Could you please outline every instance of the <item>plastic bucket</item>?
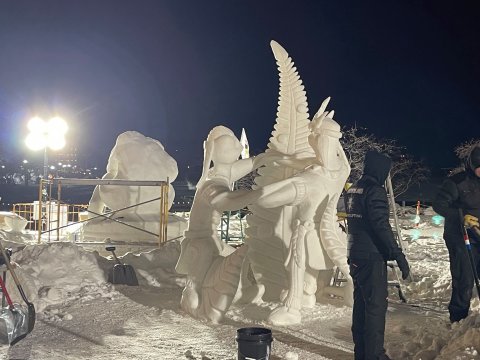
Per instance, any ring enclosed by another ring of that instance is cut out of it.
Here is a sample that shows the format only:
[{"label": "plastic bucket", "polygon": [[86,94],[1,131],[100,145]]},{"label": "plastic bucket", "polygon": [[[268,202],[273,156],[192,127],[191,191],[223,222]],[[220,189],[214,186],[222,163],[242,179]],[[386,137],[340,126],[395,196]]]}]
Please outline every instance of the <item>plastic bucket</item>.
[{"label": "plastic bucket", "polygon": [[271,353],[271,344],[273,340],[272,333],[270,329],[258,327],[253,327],[249,328],[242,328],[237,330],[237,335],[236,340],[238,343],[238,360],[268,360]]}]

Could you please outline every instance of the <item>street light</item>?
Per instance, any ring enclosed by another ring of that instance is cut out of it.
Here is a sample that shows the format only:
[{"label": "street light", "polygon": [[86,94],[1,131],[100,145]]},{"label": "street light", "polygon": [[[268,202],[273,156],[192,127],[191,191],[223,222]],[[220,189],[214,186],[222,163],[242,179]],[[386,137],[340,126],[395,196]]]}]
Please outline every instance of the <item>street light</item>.
[{"label": "street light", "polygon": [[27,147],[35,151],[44,150],[43,178],[46,180],[48,175],[48,158],[47,149],[58,150],[62,149],[65,145],[65,134],[69,128],[66,123],[61,117],[54,117],[47,121],[45,121],[38,117],[34,117],[29,122],[27,126],[30,131],[25,140]]}]

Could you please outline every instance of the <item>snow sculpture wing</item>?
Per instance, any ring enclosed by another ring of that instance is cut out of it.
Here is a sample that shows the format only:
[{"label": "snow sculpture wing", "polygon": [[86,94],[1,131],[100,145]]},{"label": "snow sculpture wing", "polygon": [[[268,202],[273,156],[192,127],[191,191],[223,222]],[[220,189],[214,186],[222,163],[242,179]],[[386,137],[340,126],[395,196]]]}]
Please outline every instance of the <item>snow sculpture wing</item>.
[{"label": "snow sculpture wing", "polygon": [[[247,241],[249,248],[248,257],[257,283],[264,285],[265,289],[264,300],[278,300],[282,290],[288,287],[287,282],[287,276],[284,264],[288,251],[289,240],[292,234],[291,221],[294,215],[292,207],[283,207],[268,209],[255,205],[250,207],[252,214],[248,216]],[[292,60],[284,48],[275,41],[271,41],[271,47],[276,60],[279,72],[280,84],[276,123],[268,145],[268,149],[291,155],[297,153],[310,153],[314,156],[313,150],[308,143],[309,125],[308,103],[304,87]],[[284,165],[272,164],[266,166],[259,169],[255,182],[256,186],[264,186],[291,177],[296,171]]]},{"label": "snow sculpture wing", "polygon": [[308,143],[309,128],[308,127],[309,123],[308,104],[305,90],[296,68],[292,60],[284,48],[280,46],[277,42],[271,40],[271,47],[277,62],[280,80],[280,87],[276,122],[268,148],[273,149],[286,154],[293,154],[297,152],[308,151],[314,156],[313,151]]}]

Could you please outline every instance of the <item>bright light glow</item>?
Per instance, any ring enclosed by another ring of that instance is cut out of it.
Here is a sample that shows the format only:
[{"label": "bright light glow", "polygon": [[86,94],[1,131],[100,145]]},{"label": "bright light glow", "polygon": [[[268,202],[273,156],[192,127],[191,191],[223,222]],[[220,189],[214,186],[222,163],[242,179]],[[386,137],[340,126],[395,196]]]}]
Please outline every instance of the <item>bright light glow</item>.
[{"label": "bright light glow", "polygon": [[55,166],[51,165],[53,166],[50,166],[50,169],[53,170],[55,169]]},{"label": "bright light glow", "polygon": [[53,133],[49,133],[47,139],[48,146],[53,150],[57,150],[62,149],[65,145],[65,138],[62,136],[57,135],[59,134]]},{"label": "bright light glow", "polygon": [[67,124],[66,123],[62,118],[58,117],[54,117],[48,121],[48,126],[47,126],[49,135],[54,133],[63,135],[67,132],[68,128]]},{"label": "bright light glow", "polygon": [[31,133],[29,134],[28,134],[26,139],[25,142],[28,148],[32,150],[37,151],[43,149],[47,146],[46,138],[35,133]]},{"label": "bright light glow", "polygon": [[28,163],[28,160],[24,159],[23,162],[24,164]]},{"label": "bright light glow", "polygon": [[29,122],[27,126],[31,133],[42,133],[46,131],[47,125],[44,120],[38,117],[33,117]]},{"label": "bright light glow", "polygon": [[46,122],[42,119],[38,117],[34,117],[29,122],[27,126],[30,131],[25,141],[27,147],[35,151],[47,148],[47,146],[53,150],[58,150],[64,147],[66,142],[64,136],[68,129],[66,122],[61,117],[55,117]]}]

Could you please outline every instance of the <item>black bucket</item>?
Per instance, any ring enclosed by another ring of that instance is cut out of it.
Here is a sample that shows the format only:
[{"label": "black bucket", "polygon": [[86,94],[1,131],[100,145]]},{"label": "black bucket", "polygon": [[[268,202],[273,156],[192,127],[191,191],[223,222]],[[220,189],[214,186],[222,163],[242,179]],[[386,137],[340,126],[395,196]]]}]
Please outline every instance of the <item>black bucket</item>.
[{"label": "black bucket", "polygon": [[237,330],[237,335],[236,340],[238,343],[238,360],[246,360],[250,359],[261,360],[267,360],[270,358],[271,350],[271,344],[273,340],[271,329],[256,327],[250,328],[242,328]]}]

